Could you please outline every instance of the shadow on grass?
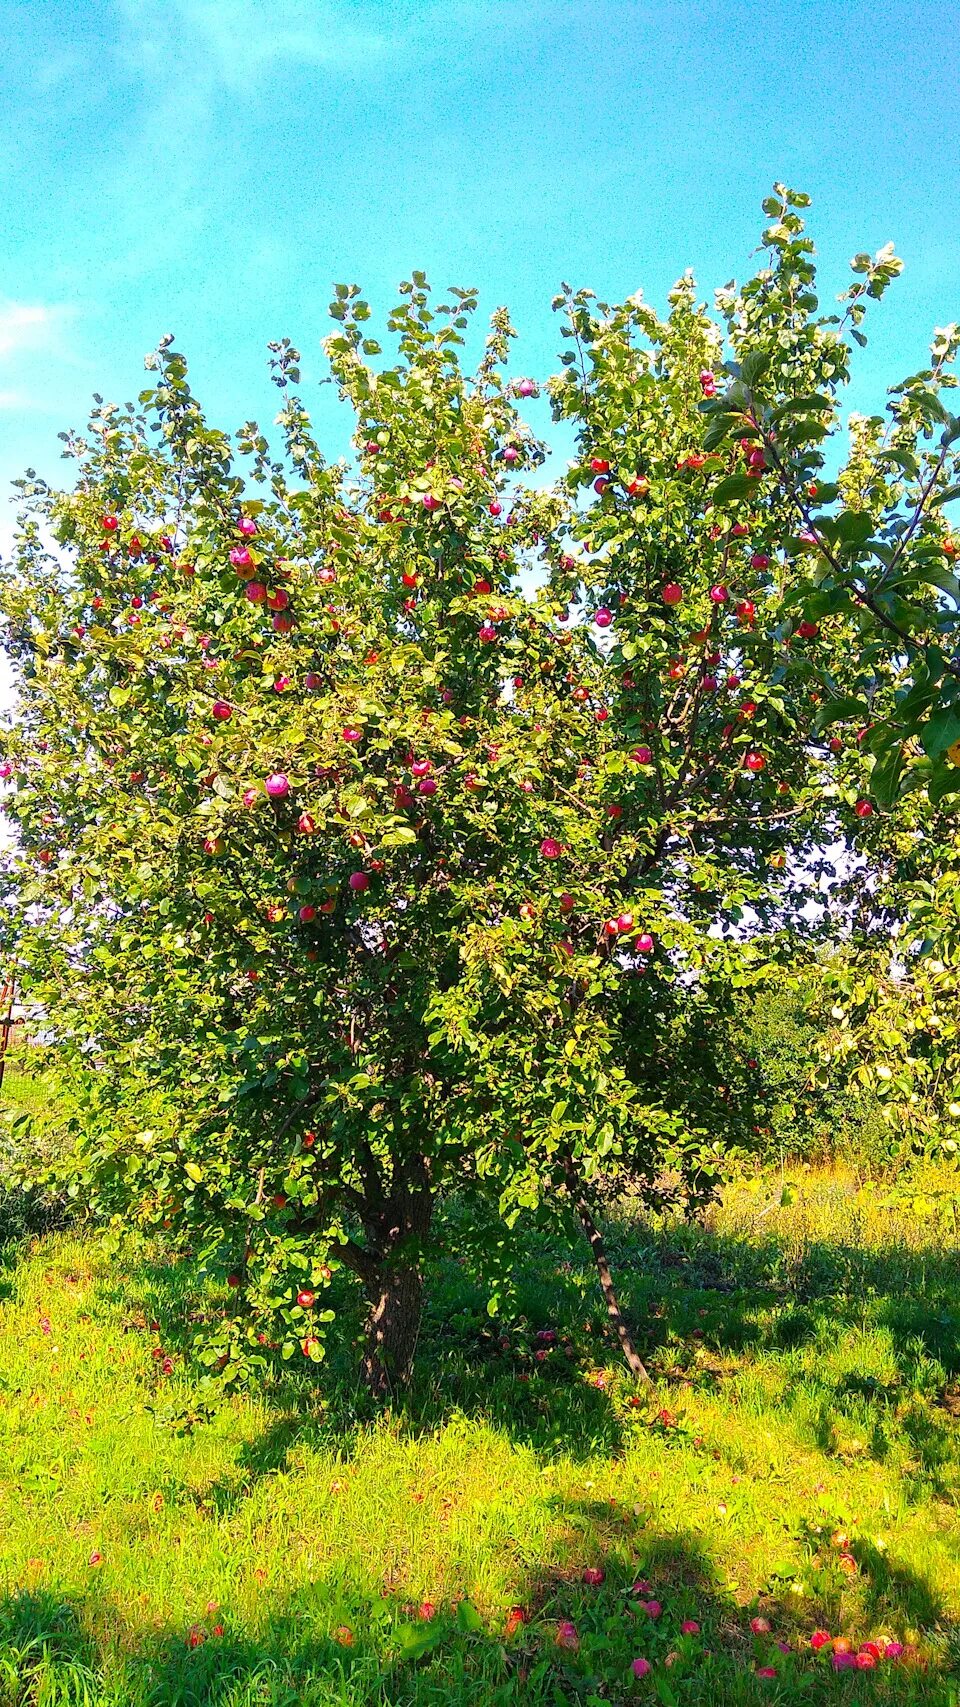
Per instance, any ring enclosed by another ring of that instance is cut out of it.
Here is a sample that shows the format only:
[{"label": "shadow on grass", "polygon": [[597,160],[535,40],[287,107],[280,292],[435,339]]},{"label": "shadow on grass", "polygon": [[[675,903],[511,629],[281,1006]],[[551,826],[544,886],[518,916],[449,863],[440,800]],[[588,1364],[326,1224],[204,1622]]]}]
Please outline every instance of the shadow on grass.
[{"label": "shadow on grass", "polygon": [[[859,1436],[858,1452],[885,1463],[895,1437],[909,1441],[916,1485],[952,1498],[960,1475],[955,1419],[940,1403],[960,1365],[960,1250],[869,1249],[811,1240],[797,1249],[772,1234],[742,1240],[695,1224],[660,1226],[613,1219],[608,1234],[626,1315],[634,1324],[639,1348],[661,1385],[720,1389],[749,1362],[770,1358],[781,1371],[785,1403],[798,1396],[818,1410],[812,1440],[823,1452],[843,1458],[848,1435]],[[416,1382],[403,1401],[403,1424],[413,1432],[432,1432],[454,1411],[487,1418],[515,1441],[545,1456],[562,1453],[580,1462],[596,1454],[617,1457],[625,1447],[622,1415],[604,1388],[603,1366],[618,1360],[587,1260],[558,1240],[539,1235],[516,1275],[516,1317],[508,1328],[490,1322],[483,1283],[452,1258],[435,1262],[431,1272]],[[245,1452],[237,1481],[213,1496],[226,1507],[258,1479],[282,1468],[295,1441],[343,1441],[374,1414],[357,1383],[351,1343],[359,1326],[358,1300],[345,1278],[330,1296],[339,1321],[321,1377],[310,1368],[282,1366],[260,1388],[275,1420]],[[135,1272],[106,1286],[107,1305],[141,1303],[130,1325],[160,1321],[164,1346],[188,1357],[196,1319],[228,1303],[199,1296],[191,1262],[142,1262]],[[832,1374],[829,1354],[845,1336],[882,1329],[892,1367],[882,1376],[855,1370]],[[556,1337],[546,1352],[537,1333]]]},{"label": "shadow on grass", "polygon": [[[877,1670],[836,1676],[828,1654],[814,1655],[793,1611],[771,1599],[762,1605],[769,1632],[751,1633],[751,1609],[739,1608],[719,1584],[714,1566],[690,1538],[651,1536],[634,1516],[589,1502],[556,1502],[558,1513],[582,1533],[581,1564],[567,1572],[527,1575],[518,1616],[490,1623],[469,1602],[418,1611],[330,1574],[264,1604],[256,1630],[235,1625],[228,1606],[207,1610],[200,1622],[158,1629],[137,1629],[124,1605],[93,1596],[81,1599],[51,1592],[17,1592],[0,1602],[0,1699],[21,1707],[310,1707],[595,1707],[610,1701],[658,1700],[672,1707],[749,1707],[771,1701],[944,1707],[957,1701],[946,1673],[905,1660],[882,1660]],[[632,1671],[638,1657],[652,1668],[640,1683]],[[583,1583],[585,1569],[603,1580]]]}]

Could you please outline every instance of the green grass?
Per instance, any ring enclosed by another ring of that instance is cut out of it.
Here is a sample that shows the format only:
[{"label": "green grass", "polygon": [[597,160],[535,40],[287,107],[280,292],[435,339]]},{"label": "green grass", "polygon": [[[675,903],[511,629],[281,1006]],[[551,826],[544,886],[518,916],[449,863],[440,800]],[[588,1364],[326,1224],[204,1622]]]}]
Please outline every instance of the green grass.
[{"label": "green grass", "polygon": [[21,1112],[38,1113],[47,1106],[49,1094],[48,1086],[43,1074],[36,1069],[27,1052],[7,1056],[0,1088],[0,1105]]},{"label": "green grass", "polygon": [[[781,1208],[779,1179],[732,1187],[705,1227],[622,1218],[608,1228],[630,1308],[658,1378],[657,1401],[639,1405],[613,1354],[583,1255],[541,1241],[519,1281],[522,1318],[505,1334],[487,1320],[481,1288],[451,1259],[433,1273],[417,1386],[403,1415],[371,1420],[342,1368],[294,1374],[266,1394],[212,1401],[183,1361],[191,1311],[201,1306],[188,1265],[151,1265],[142,1252],[108,1260],[95,1243],[56,1234],[8,1257],[0,1315],[0,1704],[313,1704],[318,1707],[645,1703],[692,1707],[761,1702],[960,1703],[960,1600],[960,1255],[949,1222],[921,1221],[843,1175],[802,1171],[793,1203]],[[838,1674],[808,1647],[817,1626],[851,1638],[905,1641],[908,1655],[875,1671]],[[643,1577],[664,1609],[654,1622],[628,1589]],[[557,1646],[562,1620],[577,1626],[578,1651]],[[537,1361],[537,1330],[555,1329],[559,1342]],[[510,1607],[523,1606],[530,1621],[506,1635]],[[648,1678],[633,1679],[635,1656],[654,1663]],[[584,1567],[604,1570],[602,1585],[583,1585]],[[174,1358],[169,1376],[152,1354],[159,1345]],[[750,1632],[756,1615],[772,1625],[770,1636]]]}]

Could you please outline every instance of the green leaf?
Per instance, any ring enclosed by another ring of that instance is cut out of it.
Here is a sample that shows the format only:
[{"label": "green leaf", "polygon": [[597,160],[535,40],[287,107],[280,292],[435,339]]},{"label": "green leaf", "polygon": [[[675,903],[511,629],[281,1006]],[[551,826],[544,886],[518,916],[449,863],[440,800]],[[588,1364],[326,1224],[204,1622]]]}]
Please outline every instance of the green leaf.
[{"label": "green leaf", "polygon": [[[938,710],[920,730],[920,737],[924,750],[930,757],[935,758],[942,754],[960,738],[960,705],[945,705]],[[960,772],[957,772],[958,784],[960,786]]]},{"label": "green leaf", "polygon": [[741,375],[745,385],[753,387],[769,367],[771,358],[768,352],[754,349],[741,358]]},{"label": "green leaf", "polygon": [[874,531],[873,519],[867,512],[846,510],[834,519],[833,526],[834,537],[841,543],[853,547],[860,547],[870,539]]},{"label": "green leaf", "polygon": [[398,1626],[396,1633],[398,1648],[402,1659],[412,1661],[421,1658],[432,1650],[440,1642],[442,1633],[433,1621],[420,1624],[405,1624]]},{"label": "green leaf", "polygon": [[757,492],[756,481],[745,475],[737,474],[727,477],[719,482],[710,493],[712,503],[716,506],[720,506],[739,501]]}]

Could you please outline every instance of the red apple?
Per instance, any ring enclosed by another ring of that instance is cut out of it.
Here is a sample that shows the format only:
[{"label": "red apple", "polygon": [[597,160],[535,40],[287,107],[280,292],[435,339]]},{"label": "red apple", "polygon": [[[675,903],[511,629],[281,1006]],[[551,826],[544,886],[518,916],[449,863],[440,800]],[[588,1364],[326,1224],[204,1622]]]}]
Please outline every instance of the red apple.
[{"label": "red apple", "polygon": [[663,603],[669,606],[676,606],[682,601],[683,595],[683,589],[678,583],[672,582],[665,585],[662,592]]}]

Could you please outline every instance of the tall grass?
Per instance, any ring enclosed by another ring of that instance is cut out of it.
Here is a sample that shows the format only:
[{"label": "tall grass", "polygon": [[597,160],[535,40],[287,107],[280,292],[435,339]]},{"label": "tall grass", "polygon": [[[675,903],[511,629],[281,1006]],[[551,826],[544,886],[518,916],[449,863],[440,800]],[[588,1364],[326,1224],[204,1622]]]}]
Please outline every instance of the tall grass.
[{"label": "tall grass", "polygon": [[[7,1255],[0,1323],[0,1703],[240,1703],[549,1704],[869,1701],[956,1704],[954,1632],[960,1611],[960,1386],[960,1255],[949,1227],[835,1171],[797,1170],[791,1195],[770,1175],[732,1187],[705,1227],[624,1215],[607,1230],[659,1389],[652,1403],[640,1398],[616,1363],[582,1254],[541,1239],[519,1277],[519,1315],[510,1325],[489,1322],[482,1287],[452,1258],[433,1271],[417,1384],[402,1412],[371,1419],[344,1360],[322,1376],[298,1369],[255,1395],[215,1396],[184,1361],[192,1311],[228,1301],[200,1293],[189,1263],[171,1266],[140,1249],[108,1261],[94,1240],[58,1234]],[[809,1644],[817,1627],[852,1640],[904,1643],[904,1657],[841,1676]]]}]

